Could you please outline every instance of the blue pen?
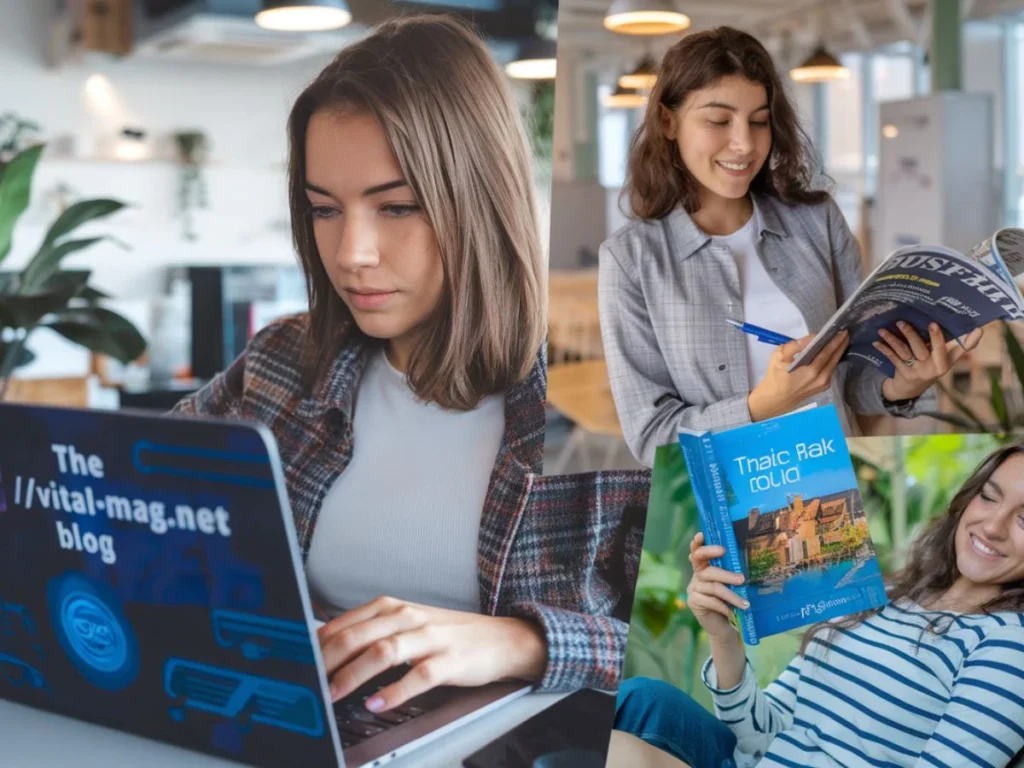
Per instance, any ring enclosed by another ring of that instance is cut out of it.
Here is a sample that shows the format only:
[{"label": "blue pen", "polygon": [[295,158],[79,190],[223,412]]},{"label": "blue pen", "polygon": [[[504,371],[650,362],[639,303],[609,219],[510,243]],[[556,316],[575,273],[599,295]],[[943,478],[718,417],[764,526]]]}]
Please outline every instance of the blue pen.
[{"label": "blue pen", "polygon": [[792,338],[755,325],[740,322],[731,318],[727,318],[727,322],[745,333],[755,336],[759,341],[770,344],[777,345],[782,345],[794,340]]}]

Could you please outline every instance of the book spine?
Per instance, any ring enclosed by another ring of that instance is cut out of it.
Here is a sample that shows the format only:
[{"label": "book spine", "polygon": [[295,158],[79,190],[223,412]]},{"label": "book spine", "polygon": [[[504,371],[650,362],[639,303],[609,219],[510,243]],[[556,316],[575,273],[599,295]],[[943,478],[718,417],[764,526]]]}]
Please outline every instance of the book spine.
[{"label": "book spine", "polygon": [[[710,433],[699,435],[680,434],[680,441],[691,475],[691,482],[697,503],[706,545],[723,547],[726,552],[725,557],[712,560],[712,565],[736,573],[745,573],[732,527],[732,523],[720,465],[714,452]],[[746,645],[758,645],[758,640],[751,611],[735,608],[742,637]],[[748,587],[744,584],[730,588],[743,599],[749,601]]]}]

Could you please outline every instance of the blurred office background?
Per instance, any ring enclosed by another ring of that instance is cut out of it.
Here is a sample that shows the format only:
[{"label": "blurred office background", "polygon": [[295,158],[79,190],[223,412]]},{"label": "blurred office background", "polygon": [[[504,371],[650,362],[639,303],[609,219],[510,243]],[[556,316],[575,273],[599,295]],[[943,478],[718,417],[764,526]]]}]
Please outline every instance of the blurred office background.
[{"label": "blurred office background", "polygon": [[[1024,1],[1015,0],[618,0],[613,10],[611,0],[562,0],[560,7],[552,196],[556,215],[551,238],[551,305],[553,354],[549,376],[549,399],[562,416],[549,427],[549,453],[557,467],[635,466],[621,438],[608,389],[597,322],[596,269],[598,245],[626,222],[620,197],[629,138],[642,119],[646,98],[643,78],[682,34],[725,24],[755,34],[773,54],[834,187],[834,194],[863,249],[865,273],[898,246],[919,241],[967,249],[1002,226],[1024,226]],[[1024,427],[1020,372],[1009,355],[1003,326],[989,328],[982,346],[947,376],[940,409],[973,424],[959,406],[966,406],[987,428],[1001,429],[1016,417]],[[876,419],[863,424],[868,433],[935,432],[957,428],[930,417],[912,420]],[[617,28],[611,11],[662,10],[660,28]],[[822,53],[835,64],[825,82],[799,82],[802,64]]]},{"label": "blurred office background", "polygon": [[[257,23],[257,13],[275,6],[283,15],[262,23],[287,27],[289,9],[305,3],[258,0],[0,0],[0,164],[9,163],[21,150],[45,143],[24,212],[0,198],[0,387],[2,399],[82,407],[138,407],[163,410],[222,370],[255,332],[275,318],[306,308],[305,286],[291,244],[286,193],[286,117],[296,95],[338,51],[393,15],[431,11],[456,14],[477,24],[517,95],[535,143],[536,186],[546,244],[550,191],[557,0],[320,0],[324,30],[269,29]],[[61,264],[66,275],[36,281],[33,292],[54,294],[88,276],[88,286],[110,297],[99,304],[134,324],[145,342],[145,354],[125,365],[110,356],[131,339],[130,329],[95,309],[86,290],[32,323],[41,325],[25,340],[25,299],[14,297],[52,224],[68,210],[82,212],[87,221],[59,241],[106,238],[87,247],[70,247]],[[110,198],[126,204],[125,209],[96,218],[87,201]],[[0,184],[15,189],[15,163],[0,167]],[[13,246],[5,259],[4,234],[13,226]],[[11,374],[14,347],[26,347]]]}]

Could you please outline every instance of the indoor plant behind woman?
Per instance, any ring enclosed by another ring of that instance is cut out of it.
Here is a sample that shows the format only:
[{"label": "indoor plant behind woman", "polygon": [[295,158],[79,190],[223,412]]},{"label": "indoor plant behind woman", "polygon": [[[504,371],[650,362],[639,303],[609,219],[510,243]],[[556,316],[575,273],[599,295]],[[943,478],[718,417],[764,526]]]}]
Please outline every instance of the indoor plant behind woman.
[{"label": "indoor plant behind woman", "polygon": [[[872,367],[851,375],[841,360],[848,340],[842,333],[808,365],[788,373],[789,364],[861,283],[861,252],[835,201],[825,192],[813,188],[812,154],[770,55],[756,39],[738,30],[723,27],[686,36],[665,54],[643,123],[633,138],[628,164],[626,189],[634,220],[603,244],[600,253],[599,304],[611,387],[626,441],[639,462],[652,467],[656,447],[675,441],[678,428],[721,429],[779,416],[814,398],[835,403],[848,433],[857,433],[854,413],[911,416],[922,410],[921,396],[965,351],[954,341],[946,345],[937,326],[923,340],[909,327],[884,331],[876,346],[897,365],[894,379],[886,379]],[[727,318],[768,328],[797,340],[774,348],[729,326]],[[980,340],[980,330],[963,343],[968,350]]]},{"label": "indoor plant behind woman", "polygon": [[913,544],[905,567],[891,578],[888,606],[810,628],[799,656],[763,691],[758,688],[739,636],[729,621],[731,606],[741,605],[733,587],[743,578],[709,564],[725,550],[704,544],[700,533],[690,545],[694,574],[688,589],[688,604],[709,636],[712,651],[702,676],[713,694],[715,716],[668,683],[642,678],[627,679],[620,689],[615,728],[633,734],[695,768],[793,766],[832,768],[971,766],[1005,768],[1024,754],[1024,442],[997,449],[978,466],[950,502],[946,515],[934,521]]},{"label": "indoor plant behind woman", "polygon": [[177,409],[182,413],[241,417],[266,423],[278,441],[311,595],[333,618],[319,632],[333,697],[341,698],[389,667],[410,663],[411,670],[365,703],[373,711],[387,710],[438,684],[475,685],[512,677],[547,688],[616,687],[624,652],[649,482],[644,472],[540,478],[545,425],[545,266],[538,234],[527,140],[510,89],[482,41],[466,25],[446,17],[417,17],[383,23],[368,37],[345,48],[300,95],[289,116],[289,186],[293,237],[308,284],[310,312],[261,330],[231,367]]}]

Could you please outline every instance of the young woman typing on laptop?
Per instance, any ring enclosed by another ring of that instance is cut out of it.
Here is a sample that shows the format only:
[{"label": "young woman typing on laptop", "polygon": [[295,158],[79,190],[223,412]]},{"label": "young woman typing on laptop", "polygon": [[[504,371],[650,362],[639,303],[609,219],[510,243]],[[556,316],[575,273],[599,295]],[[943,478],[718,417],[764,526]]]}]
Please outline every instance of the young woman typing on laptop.
[{"label": "young woman typing on laptop", "polygon": [[615,729],[628,732],[695,768],[740,768],[778,766],[829,768],[980,766],[1002,768],[1024,758],[1024,442],[998,449],[980,465],[951,500],[947,512],[922,533],[911,548],[905,567],[891,578],[889,606],[810,628],[801,652],[773,684],[760,691],[729,616],[739,599],[730,588],[743,578],[709,565],[724,550],[704,545],[700,534],[692,541],[690,557],[695,569],[688,591],[688,604],[711,640],[711,655],[702,675],[713,695],[715,716],[667,683],[643,678],[630,678],[620,687]]},{"label": "young woman typing on laptop", "polygon": [[[770,55],[754,37],[725,27],[686,36],[665,54],[643,123],[632,139],[625,190],[634,220],[604,243],[600,255],[599,304],[611,387],[627,444],[640,462],[652,467],[656,447],[675,441],[678,428],[721,429],[781,415],[816,397],[836,403],[847,432],[856,432],[854,413],[911,416],[921,410],[919,399],[964,351],[953,342],[921,338],[911,329],[893,329],[878,339],[879,350],[896,363],[897,376],[884,381],[874,370],[850,377],[841,361],[848,339],[840,335],[808,365],[789,373],[788,366],[861,282],[861,252],[836,203],[826,192],[814,189],[813,156]],[[765,327],[797,341],[775,348],[729,326],[729,318]],[[980,339],[980,333],[964,342],[968,348]]]},{"label": "young woman typing on laptop", "polygon": [[367,38],[344,49],[299,96],[289,117],[289,189],[293,235],[309,289],[310,312],[275,323],[258,334],[231,368],[177,408],[178,412],[257,419],[272,428],[282,456],[300,546],[313,599],[335,616],[318,633],[334,696],[339,699],[390,667],[411,663],[411,671],[367,701],[370,710],[386,711],[439,684],[472,685],[517,678],[546,689],[615,688],[622,661],[649,481],[646,473],[605,473],[603,477],[540,478],[545,420],[545,265],[538,233],[528,142],[510,89],[487,49],[471,30],[449,17],[423,17],[385,23]]}]

